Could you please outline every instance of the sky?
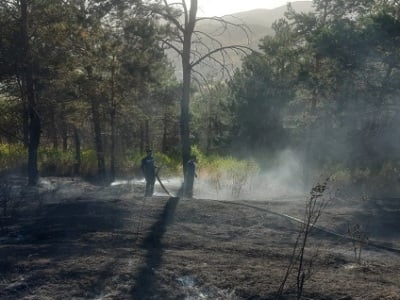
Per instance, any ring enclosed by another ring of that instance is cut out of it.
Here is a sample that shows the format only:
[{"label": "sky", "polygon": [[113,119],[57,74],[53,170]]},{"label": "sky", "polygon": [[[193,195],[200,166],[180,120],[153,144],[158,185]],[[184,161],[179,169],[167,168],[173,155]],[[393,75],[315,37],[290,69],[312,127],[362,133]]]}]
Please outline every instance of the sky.
[{"label": "sky", "polygon": [[242,11],[246,11],[261,8],[270,9],[285,5],[289,2],[295,2],[295,0],[198,0],[198,16],[221,16],[238,12]]}]

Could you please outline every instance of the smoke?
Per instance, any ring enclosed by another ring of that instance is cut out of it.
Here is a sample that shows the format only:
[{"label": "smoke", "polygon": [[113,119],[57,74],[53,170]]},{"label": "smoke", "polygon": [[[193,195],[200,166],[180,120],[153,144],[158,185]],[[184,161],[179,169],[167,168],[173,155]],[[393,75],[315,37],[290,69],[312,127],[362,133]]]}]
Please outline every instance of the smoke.
[{"label": "smoke", "polygon": [[281,152],[273,159],[267,162],[267,169],[254,174],[245,174],[240,178],[234,174],[230,173],[225,173],[219,178],[203,178],[200,176],[195,185],[194,193],[196,198],[214,199],[223,200],[270,200],[279,198],[303,196],[308,190],[304,183],[303,177],[304,167],[300,157],[290,150],[286,150]]},{"label": "smoke", "polygon": [[[302,198],[309,192],[310,187],[305,184],[304,175],[305,167],[303,163],[302,156],[291,150],[285,150],[262,164],[268,167],[262,171],[250,173],[234,173],[221,170],[220,176],[217,177],[209,175],[202,171],[201,162],[198,166],[198,178],[196,178],[194,186],[194,197],[200,199],[231,200],[256,200],[263,201],[287,198]],[[161,177],[163,184],[172,195],[176,195],[183,183],[183,178],[179,177]],[[111,186],[120,185],[145,185],[144,179],[131,181],[125,180],[115,181]],[[156,181],[154,196],[169,196]]]}]

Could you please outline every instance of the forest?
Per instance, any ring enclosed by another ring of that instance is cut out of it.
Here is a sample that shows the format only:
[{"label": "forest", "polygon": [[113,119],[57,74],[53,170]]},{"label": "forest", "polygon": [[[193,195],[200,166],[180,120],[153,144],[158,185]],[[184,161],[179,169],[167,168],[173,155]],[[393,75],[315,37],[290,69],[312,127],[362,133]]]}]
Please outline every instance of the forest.
[{"label": "forest", "polygon": [[[256,11],[224,17],[204,17],[198,11],[198,0],[0,0],[0,299],[45,299],[152,300],[157,299],[292,300],[400,300],[399,171],[400,167],[400,0],[320,0],[293,2],[268,27],[245,22],[240,16],[256,19]],[[140,168],[145,152],[151,154],[152,179],[144,178]]]},{"label": "forest", "polygon": [[[178,173],[193,151],[201,155],[203,162],[231,157],[240,161],[252,160],[263,170],[273,165],[278,154],[289,149],[302,161],[305,182],[317,173],[354,183],[373,181],[383,189],[397,184],[400,159],[399,101],[400,77],[400,8],[398,0],[314,0],[312,12],[296,12],[289,3],[285,16],[272,25],[274,33],[259,40],[256,49],[245,44],[228,44],[217,39],[221,32],[231,31],[249,34],[246,24],[218,17],[208,18],[197,17],[197,0],[171,4],[167,1],[103,0],[2,0],[0,8],[0,164],[2,171],[21,169],[31,185],[37,184],[39,176],[67,176],[78,175],[109,181],[131,173],[147,146],[152,147],[159,159]],[[220,33],[197,30],[203,22],[213,22],[222,29]],[[178,59],[179,65],[173,62],[171,51]]]}]

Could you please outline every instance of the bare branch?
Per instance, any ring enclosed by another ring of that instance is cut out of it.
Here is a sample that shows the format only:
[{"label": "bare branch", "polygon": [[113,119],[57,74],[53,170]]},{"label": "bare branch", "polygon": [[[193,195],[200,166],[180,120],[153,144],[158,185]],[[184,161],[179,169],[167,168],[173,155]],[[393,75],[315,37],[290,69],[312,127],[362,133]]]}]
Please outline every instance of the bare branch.
[{"label": "bare branch", "polygon": [[[192,72],[199,76],[203,82],[207,84],[208,87],[208,81],[206,77],[202,74],[199,72],[195,70],[192,71]],[[197,84],[198,85],[200,90],[201,90],[202,85],[200,81],[195,77],[193,77],[193,80],[195,80]]]},{"label": "bare branch", "polygon": [[230,46],[226,46],[215,49],[206,54],[200,58],[196,61],[191,64],[192,68],[193,67],[197,65],[207,58],[211,57],[214,54],[218,52],[222,52],[226,50],[231,50],[240,52],[244,54],[248,54],[247,53],[245,50],[253,51],[250,47],[238,45],[232,45]]},{"label": "bare branch", "polygon": [[[218,47],[222,47],[223,46],[222,43],[213,36],[207,33],[200,31],[194,31],[193,33],[199,41],[200,41],[204,40],[199,36],[201,35],[208,38],[211,42],[215,42],[218,46]],[[206,43],[202,42],[203,45],[206,45],[204,44]]]},{"label": "bare branch", "polygon": [[162,40],[162,43],[165,44],[176,52],[177,52],[178,55],[182,56],[182,50],[181,50],[174,45],[174,44],[167,40]]},{"label": "bare branch", "polygon": [[[249,37],[248,33],[252,33],[251,29],[244,23],[242,19],[239,18],[232,15],[227,15],[223,17],[205,17],[197,18],[195,22],[199,23],[203,21],[212,21],[217,22],[224,25],[224,29],[228,29],[228,26],[235,27],[240,29],[245,33],[248,40],[249,42]],[[235,19],[241,22],[236,23],[227,20],[226,17],[231,17],[229,18]]]}]

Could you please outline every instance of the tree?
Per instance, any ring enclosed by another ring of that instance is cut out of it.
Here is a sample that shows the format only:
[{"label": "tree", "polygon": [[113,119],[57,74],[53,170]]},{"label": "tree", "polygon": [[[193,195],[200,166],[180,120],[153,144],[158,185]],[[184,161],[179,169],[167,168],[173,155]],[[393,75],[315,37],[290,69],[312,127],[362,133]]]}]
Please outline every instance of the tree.
[{"label": "tree", "polygon": [[[216,37],[211,34],[196,30],[196,26],[201,22],[205,20],[211,20],[220,23],[222,27],[233,26],[241,28],[246,32],[245,26],[232,23],[220,18],[215,17],[211,18],[197,18],[198,0],[192,0],[189,1],[183,0],[177,3],[170,3],[166,0],[160,0],[150,7],[153,13],[160,16],[168,22],[170,36],[163,40],[164,45],[174,50],[181,57],[182,73],[182,92],[181,103],[180,126],[181,144],[183,169],[184,175],[187,161],[189,160],[191,153],[190,128],[190,101],[192,81],[192,74],[197,73],[195,67],[210,60],[214,62],[226,71],[223,59],[227,56],[229,51],[244,52],[248,47],[240,45],[231,45],[225,46],[220,43]],[[211,42],[206,45],[205,40]],[[221,57],[216,54],[222,55],[222,61]]]},{"label": "tree", "polygon": [[208,155],[216,153],[229,153],[232,139],[232,135],[234,127],[234,121],[235,113],[233,100],[229,93],[228,85],[223,82],[212,82],[211,85],[207,85],[207,87],[196,93],[193,99],[193,112],[192,129],[195,143],[199,146],[202,151]]},{"label": "tree", "polygon": [[[15,100],[16,106],[3,104],[1,109],[10,115],[15,114],[17,105],[21,105],[22,117],[18,118],[18,124],[2,118],[1,123],[9,124],[7,130],[2,130],[1,136],[8,135],[22,140],[26,135],[26,145],[37,146],[39,139],[32,133],[28,133],[28,96],[27,89],[28,75],[32,73],[33,91],[34,108],[30,128],[40,133],[41,140],[46,147],[51,143],[54,149],[58,149],[60,144],[66,152],[75,142],[76,162],[77,172],[80,159],[79,148],[95,148],[99,175],[105,179],[109,161],[111,178],[115,177],[117,144],[122,148],[134,148],[139,120],[146,100],[151,99],[150,94],[157,94],[156,99],[161,99],[161,87],[171,74],[164,76],[170,69],[158,44],[159,27],[141,7],[139,1],[82,1],[74,1],[26,1],[27,23],[22,22],[20,1],[1,2],[0,10],[2,30],[0,36],[0,58],[1,104]],[[37,179],[37,168],[29,164],[33,174],[32,185]],[[123,130],[129,133],[126,144],[121,142]],[[30,161],[36,162],[37,154],[30,150]],[[164,110],[154,105],[157,113]],[[25,27],[29,31],[25,34],[20,34]],[[27,36],[28,44],[23,38]]]},{"label": "tree", "polygon": [[[56,132],[56,118],[58,114],[56,98],[61,95],[55,91],[57,79],[64,77],[66,68],[64,67],[71,56],[68,50],[71,33],[67,22],[70,10],[69,4],[63,1],[30,1],[22,0],[3,2],[1,7],[11,25],[7,27],[6,34],[1,36],[6,42],[7,47],[3,48],[8,54],[8,73],[2,82],[6,81],[10,83],[7,87],[6,94],[20,98],[22,105],[21,124],[24,142],[28,148],[28,180],[30,185],[35,185],[38,180],[38,149],[41,138],[46,130],[52,134],[54,146],[57,147]],[[18,96],[16,86],[20,92]]]},{"label": "tree", "polygon": [[261,154],[261,158],[265,157],[266,152],[273,153],[284,146],[286,133],[284,126],[283,110],[290,100],[294,99],[295,93],[294,86],[298,70],[296,41],[288,23],[283,20],[274,23],[275,37],[266,36],[261,42],[259,47],[262,53],[254,53],[245,58],[242,69],[236,73],[229,85],[236,107],[236,119],[235,124],[237,124],[234,144],[241,152],[248,151],[253,155]]},{"label": "tree", "polygon": [[[370,166],[375,165],[374,170],[382,164],[382,154],[379,138],[391,112],[387,110],[387,105],[393,98],[393,90],[396,71],[396,43],[396,23],[393,12],[394,4],[391,0],[382,5],[375,1],[364,0],[347,2],[331,0],[314,1],[316,12],[308,15],[298,14],[289,9],[287,16],[292,22],[294,31],[303,42],[302,53],[303,60],[300,86],[308,93],[309,112],[310,116],[308,146],[308,158],[321,164],[326,162],[328,157],[333,161],[344,161],[352,167],[365,167],[368,161]],[[391,16],[382,23],[379,16],[387,15],[392,10]],[[338,149],[338,144],[345,145],[347,149]],[[383,23],[392,25],[381,27]]]}]

